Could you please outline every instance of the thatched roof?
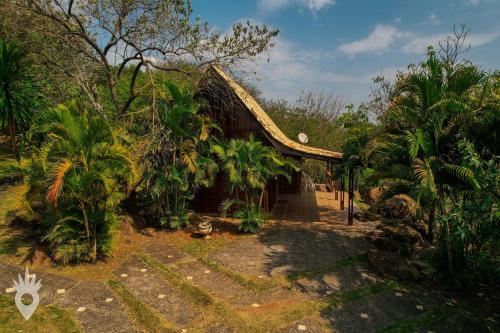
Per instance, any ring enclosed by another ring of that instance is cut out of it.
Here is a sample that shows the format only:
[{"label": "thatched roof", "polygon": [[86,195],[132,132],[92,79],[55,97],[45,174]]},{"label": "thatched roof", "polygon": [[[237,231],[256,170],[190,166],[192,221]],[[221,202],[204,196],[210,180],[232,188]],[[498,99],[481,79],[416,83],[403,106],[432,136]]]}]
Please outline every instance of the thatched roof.
[{"label": "thatched roof", "polygon": [[330,161],[338,161],[343,159],[343,153],[331,151],[325,149],[317,148],[304,145],[296,142],[290,139],[282,132],[268,115],[253,97],[230,76],[218,67],[213,65],[212,68],[216,74],[225,81],[228,86],[232,90],[248,111],[250,111],[257,121],[263,128],[267,135],[282,152],[293,155]]}]

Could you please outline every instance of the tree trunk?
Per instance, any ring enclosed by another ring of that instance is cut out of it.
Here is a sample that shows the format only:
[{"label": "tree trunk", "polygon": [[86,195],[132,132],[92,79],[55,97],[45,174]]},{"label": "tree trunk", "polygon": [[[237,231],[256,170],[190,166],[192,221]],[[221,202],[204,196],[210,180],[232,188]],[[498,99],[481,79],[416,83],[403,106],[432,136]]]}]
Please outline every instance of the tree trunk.
[{"label": "tree trunk", "polygon": [[435,218],[435,211],[436,209],[435,204],[432,204],[431,208],[429,212],[428,231],[428,238],[430,243],[434,242],[433,241],[434,232]]},{"label": "tree trunk", "polygon": [[[454,276],[453,260],[453,254],[451,246],[451,242],[450,225],[449,219],[446,219],[446,225],[445,223],[446,231],[446,241],[447,251],[448,263],[449,269],[451,276]],[[440,195],[439,206],[439,211],[441,215],[441,216],[445,216],[445,206],[444,197]]]},{"label": "tree trunk", "polygon": [[111,97],[116,110],[116,114],[119,116],[122,115],[122,110],[119,99],[116,89],[116,81],[112,78],[111,74],[108,73],[108,84],[110,91]]},{"label": "tree trunk", "polygon": [[92,257],[92,261],[95,262],[97,258],[97,237],[96,228],[94,224],[93,231],[93,242]]},{"label": "tree trunk", "polygon": [[8,128],[10,140],[10,147],[11,151],[15,156],[18,161],[20,157],[19,154],[17,147],[16,138],[16,134],[15,125],[12,113],[9,113],[8,120]]},{"label": "tree trunk", "polygon": [[86,232],[87,241],[90,247],[90,230],[89,223],[85,208],[84,207],[81,203],[80,206],[81,207],[84,219],[84,223]]},{"label": "tree trunk", "polygon": [[454,276],[453,259],[453,255],[451,247],[451,243],[450,228],[449,221],[450,220],[446,219],[446,236],[448,263],[451,276]]}]

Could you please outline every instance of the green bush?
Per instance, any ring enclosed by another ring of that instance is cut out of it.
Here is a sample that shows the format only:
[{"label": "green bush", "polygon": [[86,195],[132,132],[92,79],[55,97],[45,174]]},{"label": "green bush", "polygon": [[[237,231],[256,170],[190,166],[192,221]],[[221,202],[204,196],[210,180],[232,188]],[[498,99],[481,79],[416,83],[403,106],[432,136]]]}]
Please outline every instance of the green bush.
[{"label": "green bush", "polygon": [[458,287],[468,287],[473,284],[480,282],[500,285],[500,213],[497,206],[500,201],[499,188],[500,170],[498,157],[485,162],[475,151],[471,143],[461,141],[459,145],[464,156],[463,164],[473,171],[477,184],[477,190],[455,196],[453,204],[448,214],[440,216],[441,231],[435,258],[444,275],[451,277]]},{"label": "green bush", "polygon": [[239,231],[251,233],[258,233],[265,222],[266,219],[265,214],[260,208],[254,205],[249,205],[251,206],[246,206],[240,209],[234,213],[234,217],[241,219],[241,222],[238,227]]}]

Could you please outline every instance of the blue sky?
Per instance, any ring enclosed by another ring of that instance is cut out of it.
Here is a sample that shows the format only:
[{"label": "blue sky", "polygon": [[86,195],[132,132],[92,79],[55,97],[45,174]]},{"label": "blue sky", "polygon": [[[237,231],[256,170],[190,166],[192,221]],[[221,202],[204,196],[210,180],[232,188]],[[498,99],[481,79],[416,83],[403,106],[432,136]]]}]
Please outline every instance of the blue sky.
[{"label": "blue sky", "polygon": [[367,98],[371,84],[371,78],[378,74],[393,78],[398,69],[404,69],[409,63],[417,63],[425,59],[426,46],[435,43],[453,30],[453,24],[467,23],[470,30],[468,42],[472,47],[466,57],[487,70],[500,69],[500,0],[298,0],[193,0],[194,13],[223,32],[228,30],[234,22],[249,20],[265,24],[280,30],[275,47],[266,55],[257,60],[255,67],[257,73],[252,79],[267,98],[284,98],[293,102],[302,90],[330,92],[343,98],[345,102],[358,103]]}]

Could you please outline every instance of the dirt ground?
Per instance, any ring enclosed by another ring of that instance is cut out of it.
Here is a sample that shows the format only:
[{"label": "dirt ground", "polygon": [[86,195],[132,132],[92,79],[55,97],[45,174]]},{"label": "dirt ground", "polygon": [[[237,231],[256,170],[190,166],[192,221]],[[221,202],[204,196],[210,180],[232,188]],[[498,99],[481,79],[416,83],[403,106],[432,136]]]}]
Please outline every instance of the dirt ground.
[{"label": "dirt ground", "polygon": [[[188,229],[178,231],[144,232],[124,224],[113,256],[106,261],[93,265],[55,267],[45,260],[26,260],[30,244],[10,240],[5,217],[10,206],[6,204],[0,206],[0,243],[0,292],[13,299],[14,293],[6,291],[12,287],[12,281],[28,265],[42,282],[40,293],[41,304],[70,311],[84,332],[362,332],[500,332],[499,300],[492,295],[485,294],[463,297],[403,283],[375,274],[368,266],[363,254],[372,247],[364,236],[376,227],[374,222],[356,222],[348,227],[346,211],[340,211],[332,193],[318,192],[314,194],[282,197],[274,209],[272,218],[259,235],[245,235],[237,233],[235,221],[228,219],[216,219],[211,239],[202,239]],[[0,192],[0,198],[9,196],[4,187]],[[0,332],[9,332],[0,322]]]}]

